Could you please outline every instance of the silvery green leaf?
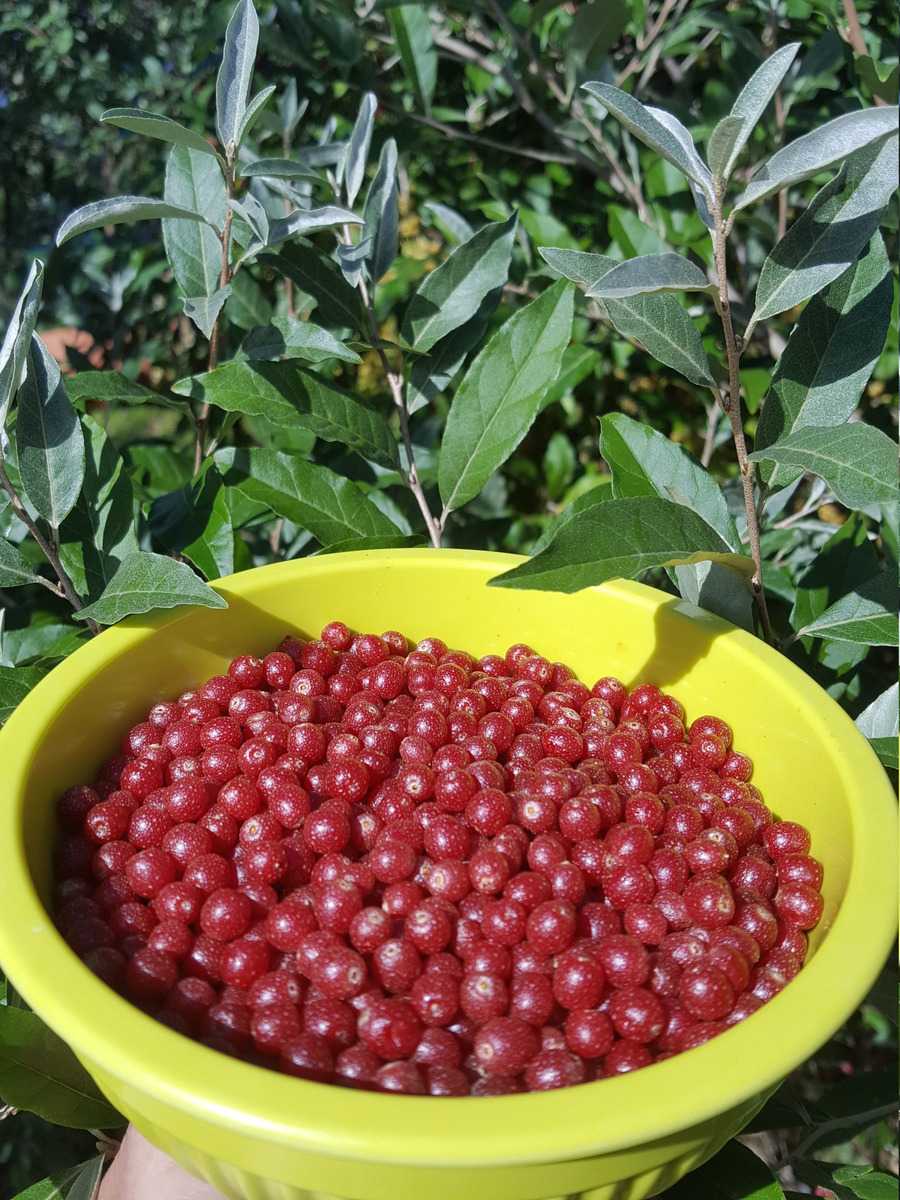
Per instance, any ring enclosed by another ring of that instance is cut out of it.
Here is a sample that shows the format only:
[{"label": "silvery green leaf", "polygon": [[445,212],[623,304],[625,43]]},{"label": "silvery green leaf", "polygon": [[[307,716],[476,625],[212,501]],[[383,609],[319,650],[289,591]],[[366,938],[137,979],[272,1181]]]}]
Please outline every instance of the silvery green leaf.
[{"label": "silvery green leaf", "polygon": [[214,608],[227,608],[227,602],[199,578],[189,566],[164,555],[142,551],[128,555],[116,570],[99,599],[78,611],[74,616],[79,620],[92,620],[104,626],[112,625],[126,617],[164,608],[192,605]]},{"label": "silvery green leaf", "polygon": [[686,290],[712,292],[714,288],[703,271],[688,259],[673,253],[647,255],[628,260],[611,269],[601,280],[593,284],[587,291],[588,296],[603,299],[623,300],[634,296],[665,292],[674,292]]},{"label": "silvery green leaf", "polygon": [[174,144],[186,146],[199,152],[216,157],[216,151],[206,138],[163,115],[159,115],[137,108],[112,108],[103,112],[100,117],[101,122],[149,137]]},{"label": "silvery green leaf", "polygon": [[728,165],[735,155],[735,147],[745,133],[745,124],[740,116],[730,115],[721,119],[712,130],[707,145],[707,158],[713,178],[724,181],[728,179]]},{"label": "silvery green leaf", "polygon": [[721,178],[726,181],[732,172],[740,154],[797,55],[802,43],[792,43],[781,48],[765,60],[745,85],[733,105],[730,116],[741,121],[740,133],[733,137],[729,137],[730,145],[721,165]]},{"label": "silvery green leaf", "polygon": [[797,636],[822,638],[829,640],[879,646],[897,646],[898,640],[896,571],[884,570],[861,584],[828,608],[812,622],[797,631]]},{"label": "silvery green leaf", "polygon": [[296,154],[299,161],[309,167],[328,166],[335,166],[340,163],[344,155],[346,148],[346,142],[334,142],[329,140],[318,145],[305,147]]},{"label": "silvery green leaf", "polygon": [[299,209],[283,218],[270,221],[270,230],[269,245],[276,245],[290,237],[340,225],[361,225],[365,223],[362,217],[346,209],[335,206],[326,206],[316,209]]},{"label": "silvery green leaf", "polygon": [[38,581],[34,571],[17,548],[4,539],[0,537],[0,588],[9,588],[21,586]]},{"label": "silvery green leaf", "polygon": [[486,225],[468,241],[455,248],[444,262],[424,277],[408,304],[401,327],[402,338],[419,351],[427,351],[445,336],[470,319],[478,310],[485,297],[507,280],[517,220],[516,214],[506,220]]},{"label": "silvery green leaf", "polygon": [[301,321],[292,317],[274,317],[269,325],[256,327],[248,332],[241,346],[241,354],[252,360],[272,360],[284,357],[297,358],[316,363],[332,359],[358,364],[362,361],[359,356],[327,330],[309,321]]},{"label": "silvery green leaf", "polygon": [[388,7],[387,14],[404,70],[425,115],[429,115],[437,81],[438,59],[432,36],[431,25],[427,4],[405,4]]},{"label": "silvery green leaf", "polygon": [[792,142],[774,154],[759,167],[747,187],[735,201],[733,211],[739,211],[794,183],[800,182],[843,160],[855,151],[897,132],[897,108],[876,107],[844,114]]},{"label": "silvery green leaf", "polygon": [[309,102],[308,98],[299,99],[296,79],[292,77],[288,82],[283,91],[279,100],[279,113],[283,135],[288,143],[292,140],[296,128],[308,108]]},{"label": "silvery green leaf", "polygon": [[562,279],[508,319],[475,358],[456,392],[445,427],[440,453],[438,477],[441,496],[446,511],[453,511],[475,497],[523,439],[538,414],[544,394],[554,382],[560,370],[563,352],[570,339],[573,313],[573,289]]},{"label": "silvery green leaf", "polygon": [[310,170],[308,166],[298,160],[293,160],[281,158],[261,159],[241,165],[237,172],[239,177],[244,178],[265,177],[297,180],[320,184],[326,183],[324,176]]},{"label": "silvery green leaf", "polygon": [[900,712],[898,712],[898,699],[900,699],[900,685],[895,683],[874,700],[856,719],[857,728],[868,738],[897,737],[900,733]]},{"label": "silvery green leaf", "polygon": [[184,147],[174,147],[167,157],[164,196],[168,202],[205,214],[210,224],[202,224],[180,220],[162,220],[163,241],[167,257],[175,277],[184,294],[190,296],[210,295],[218,288],[222,270],[222,246],[215,230],[223,227],[227,204],[227,190],[222,172],[217,161]]},{"label": "silvery green leaf", "polygon": [[20,391],[16,426],[19,472],[24,493],[38,512],[55,530],[77,502],[84,476],[84,441],[80,423],[63,384],[58,366],[40,339],[34,334],[28,357],[27,378]]},{"label": "silvery green leaf", "polygon": [[[890,262],[881,236],[876,234],[867,250],[849,269],[807,305],[778,362],[761,414],[755,437],[755,449],[760,450],[803,426],[837,426],[843,424],[855,409],[861,393],[881,353],[889,327],[893,294]],[[762,474],[770,486],[781,486],[800,476],[800,470],[763,463]]]},{"label": "silvery green leaf", "polygon": [[797,429],[771,446],[749,455],[753,461],[770,461],[805,471],[824,479],[840,502],[850,509],[860,510],[872,504],[890,504],[898,502],[897,445],[889,437],[873,426],[856,421],[836,428],[806,427]]},{"label": "silvery green leaf", "polygon": [[364,94],[360,107],[346,150],[341,173],[344,184],[347,202],[350,207],[354,204],[363,182],[373,130],[377,99],[372,92]]},{"label": "silvery green leaf", "polygon": [[[698,329],[684,308],[673,295],[662,294],[653,296],[638,296],[623,300],[603,300],[603,308],[610,323],[624,336],[636,340],[661,362],[677,370],[692,382],[705,386],[712,386],[713,379],[710,366]],[[620,263],[606,256],[579,251],[539,248],[540,253],[549,266],[587,290],[597,284]]]},{"label": "silvery green leaf", "polygon": [[821,190],[765,261],[758,282],[753,323],[792,308],[820,291],[843,273],[856,259],[877,229],[884,209],[898,186],[898,139],[896,135],[873,144],[851,156],[834,179]]},{"label": "silvery green leaf", "polygon": [[336,252],[338,264],[345,279],[351,287],[357,287],[360,281],[365,275],[367,261],[372,250],[374,242],[373,237],[365,237],[359,242],[349,245],[339,245]]},{"label": "silvery green leaf", "polygon": [[252,129],[261,114],[263,109],[275,90],[275,85],[269,85],[258,92],[248,104],[237,133],[236,143],[237,147],[241,145]]},{"label": "silvery green leaf", "polygon": [[247,109],[247,100],[253,73],[258,43],[259,25],[253,0],[238,0],[227,26],[222,60],[216,80],[216,124],[220,140],[230,158],[238,146],[239,131]]},{"label": "silvery green leaf", "polygon": [[474,230],[470,223],[459,213],[454,209],[433,200],[429,200],[422,207],[422,217],[437,227],[446,239],[458,244],[468,240],[473,236]]},{"label": "silvery green leaf", "polygon": [[708,174],[696,154],[686,147],[680,134],[674,132],[670,126],[674,119],[665,123],[647,107],[627,93],[609,84],[598,82],[591,82],[581,85],[593,96],[629,131],[675,166],[705,190],[708,186]]},{"label": "silvery green leaf", "polygon": [[34,331],[41,299],[44,267],[42,262],[36,259],[32,263],[23,288],[6,329],[0,352],[0,431],[4,428],[8,409],[22,382],[32,335]]},{"label": "silvery green leaf", "polygon": [[384,143],[379,159],[377,170],[367,194],[363,211],[367,238],[371,240],[371,249],[368,260],[368,269],[373,282],[377,283],[388,270],[398,254],[399,238],[398,232],[399,218],[397,175],[397,148],[395,140],[391,138]]},{"label": "silvery green leaf", "polygon": [[746,574],[716,562],[707,561],[689,565],[682,565],[672,568],[679,591],[683,599],[740,627],[753,632],[753,597]]},{"label": "silvery green leaf", "polygon": [[693,138],[685,126],[672,114],[665,110],[649,106],[646,110],[678,140],[694,169],[694,175],[688,177],[689,184],[698,213],[706,226],[711,229],[714,224],[710,209],[714,196],[713,182],[710,172],[697,151]]},{"label": "silvery green leaf", "polygon": [[193,222],[208,223],[207,218],[199,213],[156,198],[136,196],[122,196],[93,202],[81,207],[70,215],[58,229],[55,240],[58,247],[73,237],[90,230],[112,224],[132,223],[140,220],[162,218],[176,218]]},{"label": "silvery green leaf", "polygon": [[231,198],[228,202],[233,211],[239,214],[246,223],[260,244],[264,246],[268,243],[270,230],[269,219],[264,206],[248,191],[240,202]]},{"label": "silvery green leaf", "polygon": [[227,285],[208,296],[190,297],[185,297],[183,303],[184,312],[194,323],[204,336],[209,339],[224,305],[231,293],[231,286]]}]

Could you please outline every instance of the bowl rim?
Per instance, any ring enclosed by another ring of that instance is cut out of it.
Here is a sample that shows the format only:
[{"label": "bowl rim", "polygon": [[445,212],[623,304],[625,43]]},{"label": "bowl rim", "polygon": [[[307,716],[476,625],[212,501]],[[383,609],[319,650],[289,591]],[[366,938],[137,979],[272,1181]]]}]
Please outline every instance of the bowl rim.
[{"label": "bowl rim", "polygon": [[[596,589],[652,613],[665,604],[729,641],[731,653],[794,689],[800,702],[810,707],[848,785],[853,832],[852,858],[844,900],[817,954],[793,983],[749,1021],[694,1051],[632,1074],[557,1091],[473,1100],[376,1094],[290,1078],[230,1058],[175,1033],[118,996],[89,971],[63,941],[35,889],[26,860],[20,814],[30,764],[46,728],[92,674],[145,639],[196,610],[175,610],[128,620],[103,632],[56,667],[24,700],[0,733],[7,802],[0,807],[0,961],[30,1005],[92,1066],[136,1092],[234,1133],[320,1155],[406,1165],[493,1166],[554,1161],[629,1148],[687,1129],[766,1092],[818,1049],[862,1000],[885,962],[896,926],[895,799],[884,769],[847,714],[804,672],[754,636],[665,593],[632,581],[615,581]],[[380,570],[399,560],[426,570],[468,570],[493,575],[523,560],[513,554],[422,549],[338,553],[266,565],[218,580],[212,585],[225,596],[244,597],[277,574],[287,580],[339,570]]]}]

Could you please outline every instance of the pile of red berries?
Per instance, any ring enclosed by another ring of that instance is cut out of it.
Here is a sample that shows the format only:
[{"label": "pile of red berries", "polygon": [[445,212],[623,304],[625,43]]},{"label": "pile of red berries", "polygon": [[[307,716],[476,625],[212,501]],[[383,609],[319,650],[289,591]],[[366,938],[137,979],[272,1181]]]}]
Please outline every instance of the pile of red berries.
[{"label": "pile of red berries", "polygon": [[431,637],[410,648],[401,633],[355,635],[334,621],[312,642],[290,637],[263,659],[245,655],[192,692],[153,707],[90,786],[73,787],[61,798],[57,920],[69,944],[100,977],[162,1022],[225,1052],[317,1081],[416,1094],[489,1095],[562,1087],[635,1070],[700,1045],[758,1010],[798,973],[822,909],[822,871],[803,826],[774,819],[753,784],[751,760],[732,749],[732,730],[718,717],[701,716],[686,729],[681,704],[649,683],[630,691],[612,677],[588,687],[523,644],[478,660]]}]

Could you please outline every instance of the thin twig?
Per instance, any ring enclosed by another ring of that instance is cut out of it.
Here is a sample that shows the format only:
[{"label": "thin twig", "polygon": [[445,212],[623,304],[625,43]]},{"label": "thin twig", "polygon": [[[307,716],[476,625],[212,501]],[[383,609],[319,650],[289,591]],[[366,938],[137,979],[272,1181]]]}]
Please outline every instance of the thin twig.
[{"label": "thin twig", "polygon": [[[869,54],[856,7],[855,0],[843,0],[843,6],[848,26],[848,38],[851,46],[857,55],[865,56]],[[886,106],[889,102],[875,93],[873,102],[878,106]]]},{"label": "thin twig", "polygon": [[751,583],[765,640],[772,641],[772,635],[763,582],[760,531],[754,493],[754,468],[749,459],[743,427],[739,366],[742,349],[734,330],[729,295],[727,268],[727,234],[722,212],[722,186],[717,184],[713,208],[714,229],[713,233],[718,287],[716,306],[722,323],[728,367],[728,390],[725,408],[730,420],[741,479],[751,553],[755,565]]},{"label": "thin twig", "polygon": [[708,468],[712,459],[715,450],[720,410],[720,405],[715,402],[707,406],[707,422],[702,453],[700,461],[703,468]]},{"label": "thin twig", "polygon": [[[798,1146],[774,1166],[775,1171],[781,1170],[793,1161],[805,1158],[812,1149],[830,1134],[845,1129],[854,1127],[862,1123],[873,1124],[896,1114],[897,1106],[895,1102],[847,1117],[835,1118],[816,1127]],[[790,641],[797,641],[797,634]]]},{"label": "thin twig", "polygon": [[[232,274],[230,258],[231,234],[233,209],[227,204],[220,240],[222,257],[219,281],[220,289],[225,287],[231,282]],[[198,474],[206,454],[206,439],[209,415],[209,403],[204,401],[199,408],[196,421],[194,465],[194,476]],[[217,316],[210,333],[207,371],[213,371],[218,364],[220,343],[220,320]],[[234,188],[234,163],[229,161],[225,171],[227,198],[231,199]]]},{"label": "thin twig", "polygon": [[[2,459],[0,459],[0,485],[7,494],[15,514],[28,530],[31,536],[40,548],[57,577],[61,591],[50,584],[50,589],[62,595],[76,611],[80,610],[83,606],[61,561],[53,539],[47,540],[22,503],[7,475]],[[98,632],[95,625],[94,632]]]}]

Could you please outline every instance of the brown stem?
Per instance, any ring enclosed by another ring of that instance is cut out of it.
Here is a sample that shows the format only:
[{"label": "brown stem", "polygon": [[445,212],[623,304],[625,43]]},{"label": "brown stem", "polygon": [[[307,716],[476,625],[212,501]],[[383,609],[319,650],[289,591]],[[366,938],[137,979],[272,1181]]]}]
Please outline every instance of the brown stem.
[{"label": "brown stem", "polygon": [[734,329],[728,290],[727,261],[727,234],[722,212],[722,187],[717,185],[713,209],[715,258],[718,286],[717,309],[722,323],[728,368],[728,388],[725,407],[730,421],[741,479],[749,540],[754,569],[751,584],[764,636],[767,641],[773,640],[763,581],[759,523],[756,508],[754,492],[754,468],[749,459],[743,427],[739,366],[742,349]]},{"label": "brown stem", "polygon": [[[233,211],[230,206],[226,206],[223,228],[220,237],[222,257],[219,281],[219,289],[224,288],[230,283],[232,276],[230,257],[231,231],[233,218]],[[199,408],[196,421],[194,464],[194,475],[198,475],[206,453],[206,439],[209,415],[209,403],[204,401]],[[220,347],[220,322],[217,316],[210,334],[207,370],[212,372],[218,364]],[[228,200],[232,197],[234,186],[234,166],[230,161],[226,168],[226,187]]]},{"label": "brown stem", "polygon": [[[59,584],[59,589],[45,581],[41,581],[57,594],[63,596],[77,612],[83,606],[60,559],[55,538],[45,538],[36,522],[32,518],[22,503],[11,482],[0,458],[0,485],[9,497],[10,503],[17,517],[26,527],[31,536],[40,548],[57,577]],[[98,627],[90,622],[93,632],[98,632]]]},{"label": "brown stem", "polygon": [[[848,38],[851,46],[856,54],[864,56],[869,54],[864,37],[856,6],[855,0],[843,0],[843,6],[848,26]],[[889,103],[882,97],[875,94],[873,103],[877,106],[885,106]]]}]

